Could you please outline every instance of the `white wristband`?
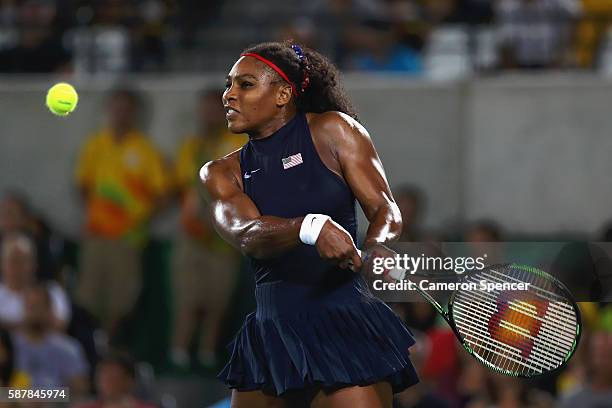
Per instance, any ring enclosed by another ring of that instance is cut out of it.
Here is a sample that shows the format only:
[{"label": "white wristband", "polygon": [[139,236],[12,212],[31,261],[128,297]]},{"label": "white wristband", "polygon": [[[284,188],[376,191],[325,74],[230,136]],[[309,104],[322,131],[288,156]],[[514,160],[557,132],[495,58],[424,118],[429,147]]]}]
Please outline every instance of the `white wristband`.
[{"label": "white wristband", "polygon": [[315,244],[323,226],[327,220],[331,219],[329,216],[321,214],[308,214],[304,219],[301,225],[299,236],[301,241],[305,244],[310,245],[315,245]]}]

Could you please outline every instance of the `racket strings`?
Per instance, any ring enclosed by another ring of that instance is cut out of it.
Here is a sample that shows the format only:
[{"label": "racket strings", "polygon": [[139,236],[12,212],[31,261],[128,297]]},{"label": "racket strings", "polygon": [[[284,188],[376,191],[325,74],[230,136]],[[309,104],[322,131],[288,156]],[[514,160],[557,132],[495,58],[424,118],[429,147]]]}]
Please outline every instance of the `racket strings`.
[{"label": "racket strings", "polygon": [[[553,356],[544,352],[543,355],[533,355],[530,361],[525,360],[524,355],[526,350],[524,345],[513,343],[512,339],[497,340],[491,336],[490,332],[474,325],[474,321],[478,319],[478,316],[470,312],[464,314],[459,312],[460,316],[457,319],[459,325],[463,324],[464,326],[460,331],[468,344],[476,353],[497,368],[506,370],[517,371],[513,366],[518,363],[521,373],[532,372],[540,372],[552,369],[557,365]],[[538,346],[534,346],[535,349],[538,350]]]},{"label": "racket strings", "polygon": [[[491,305],[495,300],[494,298],[485,299],[481,294],[469,294],[470,305],[480,312],[491,314],[489,329],[495,331],[495,328],[500,327],[517,334],[513,337],[525,337],[533,340],[537,339],[531,333],[530,327],[534,324],[533,320],[537,320],[541,324],[538,328],[542,337],[547,339],[551,342],[553,347],[555,347],[555,342],[558,342],[565,347],[571,347],[571,342],[562,337],[553,336],[547,331],[548,327],[542,324],[548,320],[537,316],[529,315],[525,315],[520,312],[514,314],[508,319],[503,319],[497,314],[497,310]],[[512,307],[511,302],[509,302],[509,309],[515,311]],[[490,323],[495,323],[493,330]]]},{"label": "racket strings", "polygon": [[510,375],[531,376],[555,369],[564,363],[572,353],[577,333],[578,320],[573,304],[555,284],[543,275],[520,269],[507,267],[500,269],[490,269],[467,277],[466,281],[477,283],[484,280],[488,283],[524,282],[530,284],[528,291],[486,291],[482,290],[458,291],[455,296],[452,308],[453,319],[460,335],[465,344],[470,347],[474,355],[492,368]]}]

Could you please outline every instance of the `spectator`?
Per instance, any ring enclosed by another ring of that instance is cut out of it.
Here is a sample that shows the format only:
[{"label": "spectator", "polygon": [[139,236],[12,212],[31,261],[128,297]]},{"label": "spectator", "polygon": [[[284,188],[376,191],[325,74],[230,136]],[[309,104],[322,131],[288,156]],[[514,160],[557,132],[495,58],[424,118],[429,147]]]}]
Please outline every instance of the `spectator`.
[{"label": "spectator", "polygon": [[35,286],[28,289],[25,295],[25,317],[22,330],[16,333],[14,337],[17,367],[27,373],[32,378],[32,387],[70,387],[71,398],[77,398],[88,392],[88,367],[81,348],[77,342],[64,334],[51,330],[52,316],[50,312],[51,299],[45,286]]},{"label": "spectator", "polygon": [[16,191],[7,191],[3,196],[0,202],[0,239],[6,235],[14,233],[25,233],[32,237],[35,242],[37,257],[36,276],[40,279],[45,280],[55,278],[57,274],[63,255],[63,240],[57,237],[48,226],[43,218],[35,215],[25,196]]},{"label": "spectator", "polygon": [[486,0],[457,0],[457,5],[455,11],[453,20],[460,23],[477,24],[490,24],[493,18],[493,12],[492,8],[494,1]]},{"label": "spectator", "polygon": [[318,31],[314,21],[309,18],[303,17],[299,17],[281,27],[279,34],[279,41],[290,41],[301,44],[309,48],[318,48]]},{"label": "spectator", "polygon": [[612,0],[581,0],[584,17],[579,23],[576,30],[576,59],[580,68],[592,68],[597,64],[598,58],[605,42],[606,36],[609,31],[612,12]]},{"label": "spectator", "polygon": [[426,37],[430,28],[428,23],[424,18],[423,8],[420,2],[412,0],[389,0],[389,11],[391,22],[391,30],[394,32],[399,43],[419,53],[422,53],[425,45]]},{"label": "spectator", "polygon": [[411,185],[404,185],[395,189],[394,194],[394,198],[400,210],[402,217],[402,232],[400,237],[400,241],[410,241],[415,242],[421,239],[420,223],[424,211],[425,203],[424,195],[419,188]]},{"label": "spectator", "polygon": [[361,38],[360,43],[350,59],[350,68],[361,71],[376,71],[393,72],[411,74],[421,74],[423,70],[423,63],[421,55],[416,51],[406,45],[399,42],[395,34],[387,29],[373,28],[362,28],[354,28],[350,35],[354,39]]},{"label": "spectator", "polygon": [[423,4],[424,14],[427,20],[431,23],[436,25],[450,22],[454,22],[458,10],[457,5],[457,0],[422,0],[421,3]]},{"label": "spectator", "polygon": [[550,395],[534,386],[534,382],[528,383],[523,379],[511,378],[487,369],[479,362],[465,353],[462,353],[461,373],[458,379],[458,388],[461,405],[468,408],[486,408],[490,407],[517,408],[552,408],[554,401]]},{"label": "spectator", "polygon": [[329,2],[325,7],[315,2],[311,7],[311,12],[316,21],[321,21],[333,35],[336,40],[336,44],[330,48],[336,49],[336,58],[348,68],[363,71],[379,71],[417,74],[422,72],[422,58],[418,51],[412,47],[414,38],[414,27],[410,26],[411,20],[416,12],[414,7],[407,6],[407,2],[401,1],[386,2],[377,0],[371,1],[344,1],[340,0]]},{"label": "spectator", "polygon": [[481,406],[486,403],[487,385],[487,368],[468,354],[459,352],[460,361],[459,366],[460,371],[456,382],[457,394],[457,398],[461,407],[476,408]]},{"label": "spectator", "polygon": [[96,387],[98,398],[93,402],[80,405],[77,408],[153,408],[154,406],[141,401],[134,397],[133,392],[135,385],[135,380],[136,372],[134,363],[130,357],[120,354],[112,354],[100,360],[96,369]]},{"label": "spectator", "polygon": [[17,73],[34,73],[59,72],[69,70],[71,57],[62,44],[62,33],[56,31],[56,6],[54,1],[28,0],[20,6],[18,19],[19,25],[18,43],[12,47],[0,52],[0,72]]},{"label": "spectator", "polygon": [[485,406],[492,406],[508,408],[554,408],[554,402],[551,395],[537,388],[529,386],[524,379],[512,378],[499,374],[489,370],[487,373],[487,398],[488,402]]},{"label": "spectator", "polygon": [[[451,405],[437,394],[430,381],[426,378],[421,378],[419,383],[394,396],[393,408],[449,408]],[[410,352],[411,360],[414,365],[418,373],[422,372],[424,363],[427,357],[431,352],[431,344],[427,336],[423,332],[414,331],[416,344],[410,348]]]},{"label": "spectator", "polygon": [[389,19],[387,3],[383,0],[314,0],[304,5],[303,14],[313,20],[324,33],[319,36],[318,44],[325,55],[329,55],[333,60],[338,61],[342,68],[351,62],[351,49],[362,49],[364,40],[370,47],[374,42],[366,36],[369,31],[361,31],[365,23],[376,21],[385,21]]},{"label": "spectator", "polygon": [[18,21],[18,5],[16,0],[0,0],[0,25],[6,28],[12,28],[17,25]]},{"label": "spectator", "polygon": [[612,222],[608,221],[602,228],[601,237],[600,241],[605,242],[612,242]]},{"label": "spectator", "polygon": [[113,335],[121,318],[131,311],[141,287],[141,251],[147,239],[147,228],[150,220],[170,186],[161,154],[136,124],[140,106],[138,95],[129,89],[117,89],[112,91],[108,100],[109,125],[92,136],[81,151],[76,170],[76,182],[86,206],[85,234],[82,245],[79,282],[76,295],[79,303],[99,320],[106,331]]},{"label": "spectator", "polygon": [[[427,347],[420,349],[418,359],[419,375],[422,381],[428,384],[425,389],[431,386],[436,390],[436,395],[450,401],[453,396],[453,388],[457,381],[457,366],[459,356],[456,345],[456,339],[454,333],[446,324],[442,323],[438,314],[431,304],[422,301],[403,303],[403,313],[407,326],[425,335]],[[440,402],[437,406],[443,404]]]},{"label": "spectator", "polygon": [[501,229],[495,222],[488,220],[481,220],[470,225],[464,233],[464,241],[468,243],[467,247],[472,256],[477,257],[486,256],[486,263],[490,265],[507,262],[505,252],[505,246],[501,243],[502,233]]},{"label": "spectator", "polygon": [[30,378],[22,371],[16,369],[15,364],[14,346],[9,332],[0,326],[0,387],[26,388],[30,386]]},{"label": "spectator", "polygon": [[477,24],[485,24],[490,23],[493,16],[492,4],[496,1],[486,0],[420,0],[424,10],[425,19],[434,25],[458,23]]},{"label": "spectator", "polygon": [[475,223],[469,227],[465,234],[465,241],[475,243],[498,242],[501,240],[501,230],[499,226],[493,222],[488,220],[484,220]]},{"label": "spectator", "polygon": [[[36,267],[36,250],[32,240],[24,235],[16,233],[5,236],[1,243],[1,262],[2,282],[0,288],[0,323],[7,326],[16,327],[22,324],[24,319],[24,298],[26,291],[36,283],[35,271]],[[52,305],[51,320],[51,328],[61,331],[65,329],[70,320],[71,314],[70,302],[65,292],[59,284],[53,281],[48,281],[44,284],[48,292]]]},{"label": "spectator", "polygon": [[176,22],[180,37],[180,45],[187,48],[193,48],[197,43],[198,31],[206,27],[218,19],[220,10],[224,2],[221,0],[209,0],[205,1],[197,0],[176,0],[177,17]]},{"label": "spectator", "polygon": [[609,286],[612,275],[612,262],[606,252],[594,244],[582,242],[570,242],[562,246],[551,264],[551,270],[555,275],[559,279],[569,287],[575,299],[582,301],[596,302],[605,300],[609,301],[612,297]]},{"label": "spectator", "polygon": [[2,235],[15,232],[27,232],[31,231],[32,225],[30,210],[26,199],[19,193],[11,191],[4,194],[0,203],[0,233]]},{"label": "spectator", "polygon": [[131,67],[132,61],[130,51],[135,48],[133,43],[135,15],[135,2],[127,2],[120,0],[102,0],[83,4],[76,17],[83,25],[72,30],[67,37],[67,41],[74,51],[74,66],[76,72],[99,73],[120,73],[128,71]]},{"label": "spectator", "polygon": [[565,61],[569,49],[570,33],[573,19],[579,16],[581,8],[577,0],[500,0],[496,3],[495,12],[499,33],[500,49],[502,68],[513,68],[534,69],[553,68],[562,66]]},{"label": "spectator", "polygon": [[171,357],[174,364],[184,367],[189,363],[188,346],[198,324],[198,316],[203,315],[201,348],[199,355],[200,362],[205,366],[213,366],[215,362],[215,353],[221,322],[233,288],[238,265],[238,258],[236,252],[220,239],[213,229],[201,198],[199,170],[205,162],[222,156],[241,147],[247,140],[246,136],[231,134],[227,129],[220,94],[216,91],[200,93],[197,109],[198,126],[196,134],[188,137],[181,144],[176,160],[176,177],[182,198],[181,215],[182,235],[178,241],[174,263],[174,279],[176,306],[174,339]]},{"label": "spectator", "polygon": [[164,66],[166,55],[164,41],[164,37],[167,33],[167,23],[169,11],[168,1],[156,0],[147,0],[142,2],[137,9],[139,15],[138,22],[135,28],[132,68],[137,71],[160,71]]}]

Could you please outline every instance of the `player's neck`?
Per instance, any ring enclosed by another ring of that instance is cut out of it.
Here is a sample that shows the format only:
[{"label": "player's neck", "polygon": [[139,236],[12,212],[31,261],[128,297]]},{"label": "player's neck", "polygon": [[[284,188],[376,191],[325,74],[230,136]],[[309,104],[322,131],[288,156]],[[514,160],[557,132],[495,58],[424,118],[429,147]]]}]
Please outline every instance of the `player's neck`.
[{"label": "player's neck", "polygon": [[297,112],[293,109],[286,109],[288,110],[283,110],[277,115],[265,124],[259,129],[252,131],[248,132],[249,138],[254,139],[262,139],[268,137],[272,135],[292,120],[295,116]]}]

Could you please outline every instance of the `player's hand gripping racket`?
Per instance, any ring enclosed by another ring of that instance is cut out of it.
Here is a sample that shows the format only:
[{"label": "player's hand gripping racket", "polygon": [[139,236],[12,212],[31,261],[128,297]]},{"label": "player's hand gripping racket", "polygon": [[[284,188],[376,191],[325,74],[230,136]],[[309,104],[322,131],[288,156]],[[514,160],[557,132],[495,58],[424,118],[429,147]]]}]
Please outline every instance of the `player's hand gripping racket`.
[{"label": "player's hand gripping racket", "polygon": [[[441,314],[454,331],[458,339],[469,353],[490,369],[509,376],[529,378],[550,373],[564,366],[572,356],[578,344],[581,331],[579,309],[565,285],[551,275],[532,267],[514,264],[493,265],[462,275],[457,275],[459,283],[472,284],[469,289],[462,285],[450,295],[446,309],[418,285],[414,285],[415,289]],[[506,283],[529,283],[528,290],[488,290],[481,283],[487,284]],[[387,276],[399,280],[406,279],[404,270],[394,269],[386,272]],[[377,256],[375,252],[367,256]]]}]

